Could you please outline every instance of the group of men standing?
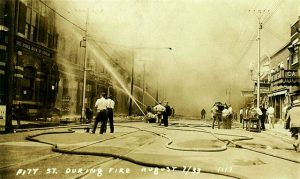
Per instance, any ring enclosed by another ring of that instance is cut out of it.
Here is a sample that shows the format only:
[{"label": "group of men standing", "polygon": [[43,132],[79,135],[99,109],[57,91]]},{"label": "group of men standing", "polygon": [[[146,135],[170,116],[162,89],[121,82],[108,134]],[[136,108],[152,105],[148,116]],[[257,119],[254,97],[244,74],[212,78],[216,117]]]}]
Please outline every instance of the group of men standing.
[{"label": "group of men standing", "polygon": [[260,119],[261,127],[262,130],[265,130],[265,119],[268,118],[269,128],[274,128],[275,120],[274,116],[274,112],[275,112],[273,107],[271,104],[267,109],[262,105],[258,108],[251,108],[247,107],[245,110],[242,108],[241,108],[239,113],[240,115],[240,123],[242,123],[243,119],[246,118],[253,117],[257,117]]},{"label": "group of men standing", "polygon": [[115,107],[115,103],[111,98],[113,97],[110,95],[108,95],[106,100],[105,95],[105,93],[102,93],[99,99],[96,100],[95,107],[97,110],[97,114],[95,119],[94,122],[92,133],[95,133],[98,123],[101,122],[100,133],[101,134],[105,133],[106,131],[107,122],[109,119],[110,128],[110,132],[113,133],[114,133],[113,113],[114,105]]},{"label": "group of men standing", "polygon": [[[155,107],[154,105],[153,110],[149,105],[147,108],[147,116],[146,114],[147,119],[146,120],[151,123],[156,122],[157,120],[157,122],[160,126],[162,122],[166,128],[168,125],[168,119],[171,114],[172,114],[172,110],[170,106],[169,106],[167,101],[166,100],[164,107],[161,103],[160,101]],[[156,114],[153,114],[154,113]]]},{"label": "group of men standing", "polygon": [[211,110],[212,115],[213,119],[212,128],[214,129],[215,122],[217,122],[218,128],[220,128],[220,123],[222,120],[224,128],[229,129],[231,128],[231,124],[233,117],[233,112],[232,108],[230,104],[223,104],[219,102],[216,102]]}]

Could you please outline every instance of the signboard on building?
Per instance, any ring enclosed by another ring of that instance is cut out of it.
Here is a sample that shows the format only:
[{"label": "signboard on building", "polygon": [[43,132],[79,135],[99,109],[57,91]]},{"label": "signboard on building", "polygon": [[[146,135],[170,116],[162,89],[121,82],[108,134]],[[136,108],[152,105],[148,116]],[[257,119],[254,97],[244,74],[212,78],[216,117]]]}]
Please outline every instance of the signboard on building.
[{"label": "signboard on building", "polygon": [[0,105],[0,131],[5,131],[6,117],[6,105]]},{"label": "signboard on building", "polygon": [[52,56],[51,52],[49,52],[45,50],[31,44],[18,40],[16,40],[16,45],[31,51],[37,53],[48,57],[52,57]]}]

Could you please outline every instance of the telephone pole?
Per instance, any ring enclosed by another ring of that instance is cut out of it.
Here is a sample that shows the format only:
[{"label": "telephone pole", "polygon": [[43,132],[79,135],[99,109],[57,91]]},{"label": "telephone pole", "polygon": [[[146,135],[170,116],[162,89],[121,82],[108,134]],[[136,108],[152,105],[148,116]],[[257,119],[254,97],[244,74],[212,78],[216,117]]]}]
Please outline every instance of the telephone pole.
[{"label": "telephone pole", "polygon": [[83,71],[84,71],[83,83],[82,100],[82,105],[81,118],[81,122],[84,122],[84,119],[83,121],[85,114],[85,102],[86,94],[85,96],[86,90],[86,86],[87,70],[87,61],[88,55],[87,44],[88,28],[89,9],[88,7],[87,11],[86,18],[85,36],[81,42],[82,42],[81,47],[83,47],[85,48],[84,55],[84,67]]},{"label": "telephone pole", "polygon": [[249,12],[253,12],[256,16],[258,21],[258,38],[257,36],[258,47],[257,64],[257,95],[257,108],[259,108],[260,104],[260,48],[261,44],[260,39],[261,41],[260,33],[262,29],[263,25],[262,20],[262,18],[265,14],[270,12],[270,10],[249,10]]},{"label": "telephone pole", "polygon": [[132,49],[132,57],[131,55],[132,59],[131,58],[132,62],[131,75],[131,88],[130,95],[131,93],[129,104],[129,111],[128,115],[131,116],[132,112],[132,101],[133,95],[134,79],[134,49]]},{"label": "telephone pole", "polygon": [[14,61],[16,60],[15,47],[15,32],[16,26],[15,21],[16,23],[15,12],[16,3],[14,0],[10,0],[6,3],[8,3],[8,15],[7,13],[9,23],[8,24],[9,29],[8,32],[8,42],[7,49],[8,57],[6,63],[4,87],[5,85],[5,92],[6,96],[5,97],[6,112],[5,121],[5,132],[10,133],[8,132],[13,132],[12,117],[12,113],[14,90],[13,82],[14,66]]}]

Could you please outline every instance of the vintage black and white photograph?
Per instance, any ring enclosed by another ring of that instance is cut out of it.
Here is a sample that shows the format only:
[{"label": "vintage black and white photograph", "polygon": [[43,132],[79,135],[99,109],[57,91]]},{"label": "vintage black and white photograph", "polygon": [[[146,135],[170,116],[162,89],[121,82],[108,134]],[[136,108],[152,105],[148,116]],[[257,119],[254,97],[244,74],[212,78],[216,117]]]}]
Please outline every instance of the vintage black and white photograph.
[{"label": "vintage black and white photograph", "polygon": [[0,0],[0,179],[94,179],[98,178],[111,179],[183,179],[221,179],[225,178],[250,179],[299,179],[300,173],[300,0]]}]

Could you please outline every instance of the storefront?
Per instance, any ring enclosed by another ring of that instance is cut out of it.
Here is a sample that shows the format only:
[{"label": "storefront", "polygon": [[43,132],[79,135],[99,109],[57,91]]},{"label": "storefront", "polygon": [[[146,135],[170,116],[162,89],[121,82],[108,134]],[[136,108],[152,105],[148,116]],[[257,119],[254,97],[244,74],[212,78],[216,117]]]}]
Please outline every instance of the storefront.
[{"label": "storefront", "polygon": [[58,88],[59,76],[58,67],[55,61],[55,53],[51,50],[22,38],[17,36],[16,39],[16,59],[14,67],[14,94],[13,105],[22,105],[22,107],[26,109],[28,117],[40,116],[49,115],[49,110],[54,106]]}]

